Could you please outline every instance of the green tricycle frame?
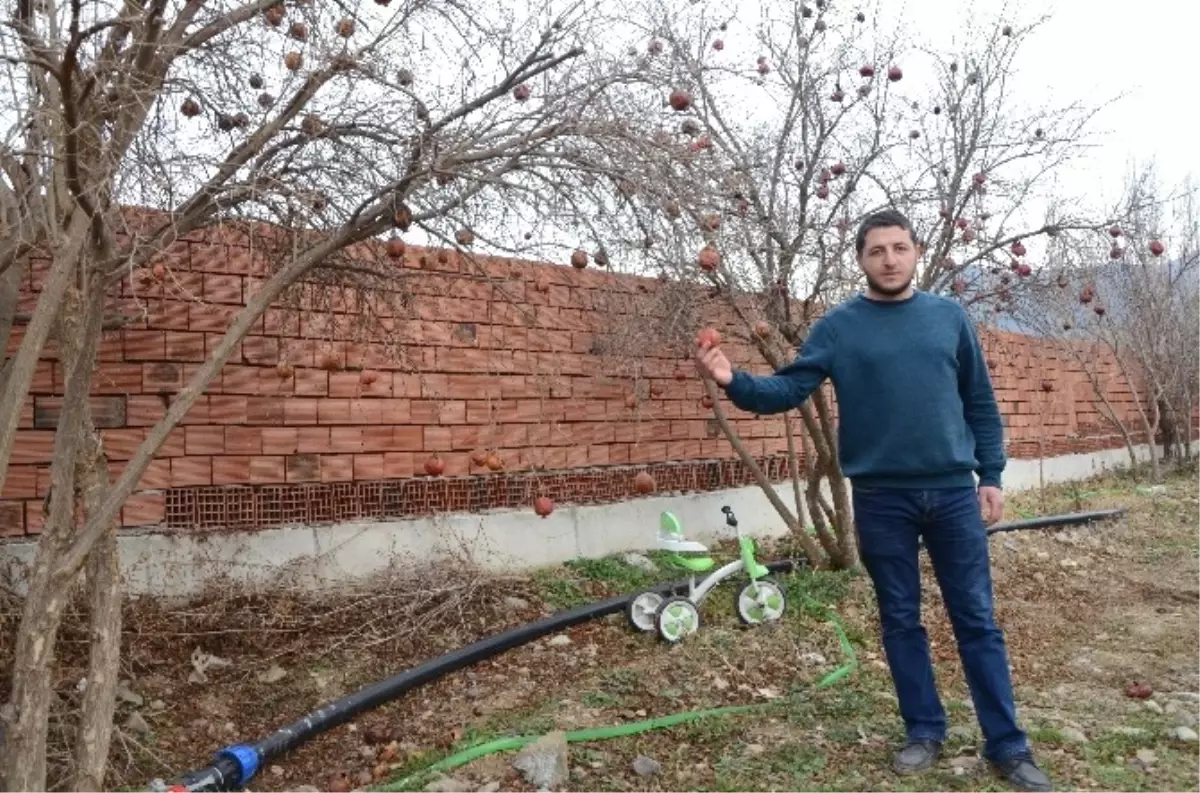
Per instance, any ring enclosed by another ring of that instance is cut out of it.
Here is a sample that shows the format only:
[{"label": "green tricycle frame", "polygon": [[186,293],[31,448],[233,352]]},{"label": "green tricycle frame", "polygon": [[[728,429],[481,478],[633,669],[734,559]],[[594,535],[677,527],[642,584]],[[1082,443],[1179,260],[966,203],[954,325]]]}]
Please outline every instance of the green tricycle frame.
[{"label": "green tricycle frame", "polygon": [[[707,553],[709,549],[704,544],[685,539],[680,521],[669,510],[661,513],[658,547],[671,552],[668,562],[690,573],[688,594],[665,598],[656,592],[647,590],[632,598],[626,608],[626,619],[634,629],[647,633],[655,632],[667,643],[677,643],[699,630],[701,623],[700,604],[718,585],[744,572],[750,580],[736,593],[735,610],[743,624],[758,625],[775,621],[782,617],[786,608],[786,598],[782,587],[768,576],[769,570],[756,560],[754,539],[743,534],[731,507],[722,506],[726,525],[735,529],[740,551],[740,557],[712,571],[715,563],[711,557],[684,556],[685,553]],[[708,573],[698,584],[695,576]]]}]

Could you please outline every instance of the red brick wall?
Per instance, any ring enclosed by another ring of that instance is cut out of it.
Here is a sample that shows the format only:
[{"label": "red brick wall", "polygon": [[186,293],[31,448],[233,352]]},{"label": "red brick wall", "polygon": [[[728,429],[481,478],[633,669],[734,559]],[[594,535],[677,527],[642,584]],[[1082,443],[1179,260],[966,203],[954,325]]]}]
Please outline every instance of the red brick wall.
[{"label": "red brick wall", "polygon": [[[679,360],[668,350],[643,350],[639,401],[626,405],[635,383],[614,361],[591,353],[598,336],[615,321],[627,325],[647,322],[636,312],[662,288],[658,281],[505,259],[466,260],[410,248],[396,283],[412,293],[407,314],[374,305],[380,333],[364,335],[357,296],[316,289],[301,307],[326,303],[328,311],[271,309],[155,458],[123,513],[124,526],[241,527],[528,505],[533,494],[546,493],[561,501],[611,501],[634,496],[629,484],[635,470],[652,469],[661,490],[708,490],[751,481],[700,400],[702,389],[696,378],[674,379]],[[113,306],[144,310],[144,320],[104,334],[95,380],[93,409],[112,467],[119,470],[264,276],[265,259],[228,231],[177,243],[169,252],[164,283],[127,279]],[[1010,456],[1032,457],[1120,446],[1122,441],[1102,419],[1083,372],[1045,342],[1009,334],[988,334],[984,342],[1007,423]],[[39,532],[64,371],[50,348],[37,369],[0,503],[0,536]],[[781,420],[735,413],[737,429],[776,481],[786,474],[780,453],[787,449]],[[1113,376],[1109,397],[1126,416],[1132,416],[1132,398],[1102,355],[1097,367]],[[505,464],[500,474],[470,465],[470,452],[495,448]],[[46,263],[40,261],[27,279],[21,311],[30,313]],[[436,481],[422,475],[424,462],[434,452],[444,459],[446,477]],[[716,302],[698,310],[703,321],[728,321]],[[728,349],[739,362],[752,361],[748,345],[730,340]],[[339,359],[335,372],[319,367],[327,352]],[[368,387],[361,381],[364,368],[377,376]],[[10,342],[10,354],[22,339],[19,326]],[[279,363],[294,367],[290,377],[280,377]]]}]

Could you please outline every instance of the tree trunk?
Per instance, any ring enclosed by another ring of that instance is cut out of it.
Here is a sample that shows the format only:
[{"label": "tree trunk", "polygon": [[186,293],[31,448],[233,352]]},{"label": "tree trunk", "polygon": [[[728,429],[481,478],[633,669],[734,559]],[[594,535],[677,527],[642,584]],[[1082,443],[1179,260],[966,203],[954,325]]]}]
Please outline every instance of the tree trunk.
[{"label": "tree trunk", "polygon": [[791,411],[783,413],[784,428],[787,444],[789,472],[793,487],[793,495],[797,511],[797,519],[801,530],[805,530],[809,524],[809,516],[805,508],[794,435],[794,425],[791,418]]},{"label": "tree trunk", "polygon": [[[806,438],[812,442],[815,453],[814,465],[809,471],[807,495],[815,526],[829,554],[832,566],[839,569],[846,569],[856,565],[856,551],[851,536],[853,527],[849,495],[837,461],[837,453],[833,430],[834,426],[827,402],[819,390],[800,410],[806,431]],[[829,478],[834,504],[829,504],[820,488],[822,478]]]},{"label": "tree trunk", "polygon": [[[117,528],[115,522],[93,548],[87,566],[87,582],[90,619],[90,655],[87,685],[81,705],[80,721],[75,749],[75,778],[72,788],[77,791],[102,791],[113,728],[121,644],[121,599]],[[88,514],[103,501],[109,484],[108,465],[90,419],[86,431],[86,448],[81,448],[79,477],[84,484],[84,502]]]},{"label": "tree trunk", "polygon": [[58,322],[61,351],[66,370],[65,395],[55,436],[48,515],[37,548],[24,605],[13,662],[11,703],[17,709],[0,754],[0,778],[6,790],[33,791],[46,789],[46,746],[49,711],[52,695],[52,670],[57,634],[75,574],[61,563],[72,543],[77,517],[75,470],[80,437],[87,417],[89,393],[104,304],[104,293],[97,288],[84,308],[79,288],[65,289],[63,310]]},{"label": "tree trunk", "polygon": [[716,385],[710,380],[704,378],[703,383],[706,392],[713,401],[714,415],[722,431],[751,473],[757,483],[798,541],[814,569],[821,569],[828,566],[819,547],[798,524],[795,515],[786,507],[757,463],[736,434],[720,406]]}]

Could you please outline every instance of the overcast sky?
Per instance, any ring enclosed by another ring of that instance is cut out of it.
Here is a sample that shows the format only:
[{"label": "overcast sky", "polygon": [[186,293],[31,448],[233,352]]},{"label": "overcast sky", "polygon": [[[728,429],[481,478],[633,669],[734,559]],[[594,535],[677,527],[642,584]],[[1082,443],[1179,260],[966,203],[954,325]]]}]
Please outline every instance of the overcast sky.
[{"label": "overcast sky", "polygon": [[966,16],[997,17],[1013,16],[1026,21],[1043,12],[1052,17],[1025,42],[1017,61],[1019,86],[1034,100],[1042,93],[1055,105],[1080,99],[1097,105],[1108,99],[1117,100],[1096,117],[1096,129],[1106,131],[1102,147],[1092,155],[1093,167],[1074,166],[1062,175],[1074,194],[1078,190],[1094,197],[1099,187],[1105,198],[1116,198],[1129,161],[1154,159],[1166,184],[1178,185],[1188,173],[1200,178],[1200,135],[1195,124],[1200,113],[1200,83],[1197,79],[1200,24],[1200,4],[1192,0],[1142,0],[1118,3],[1113,0],[976,0],[972,3],[948,3],[943,0],[900,0],[885,5],[884,14],[903,16],[907,28],[917,30],[931,45],[952,43]]}]

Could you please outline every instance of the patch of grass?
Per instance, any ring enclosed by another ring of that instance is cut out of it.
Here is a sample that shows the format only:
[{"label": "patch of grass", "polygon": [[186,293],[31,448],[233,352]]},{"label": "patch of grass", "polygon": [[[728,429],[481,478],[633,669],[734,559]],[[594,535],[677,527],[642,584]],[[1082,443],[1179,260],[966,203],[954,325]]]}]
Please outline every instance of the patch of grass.
[{"label": "patch of grass", "polygon": [[1042,726],[1032,726],[1027,729],[1027,735],[1030,742],[1034,744],[1064,744],[1065,740],[1058,728],[1051,726],[1040,725]]},{"label": "patch of grass", "polygon": [[682,725],[678,728],[678,734],[681,741],[707,744],[723,743],[734,736],[740,734],[744,728],[743,720],[751,717],[738,714],[733,714],[722,717],[699,720]]},{"label": "patch of grass", "polygon": [[749,754],[745,745],[740,746],[721,756],[715,764],[716,778],[715,789],[721,791],[737,791],[770,789],[787,790],[811,789],[811,778],[826,768],[826,756],[814,747],[790,743],[768,749],[760,754]]},{"label": "patch of grass", "polygon": [[613,555],[599,558],[579,558],[567,561],[560,566],[543,568],[535,571],[530,575],[541,598],[550,606],[561,609],[570,608],[594,601],[599,597],[626,593],[648,588],[669,578],[669,572],[660,566],[660,571],[650,571],[628,563],[622,557]]},{"label": "patch of grass", "polygon": [[608,584],[615,592],[630,592],[648,587],[660,581],[663,575],[657,571],[652,572],[631,564],[618,556],[609,556],[595,559],[581,558],[565,562],[564,567],[573,574],[583,579]]},{"label": "patch of grass", "polygon": [[583,591],[576,582],[564,576],[564,571],[559,568],[546,568],[532,572],[532,578],[533,582],[540,596],[546,604],[556,608],[563,609],[579,606],[592,600]]},{"label": "patch of grass", "polygon": [[633,694],[640,688],[640,678],[636,670],[621,668],[603,670],[601,678],[601,683],[605,692],[618,696],[625,696]]},{"label": "patch of grass", "polygon": [[1091,761],[1103,763],[1123,762],[1125,758],[1133,757],[1138,749],[1153,747],[1156,742],[1152,731],[1146,730],[1142,733],[1132,734],[1120,732],[1109,732],[1096,737],[1084,747],[1084,753]]},{"label": "patch of grass", "polygon": [[803,571],[786,576],[781,581],[790,606],[794,605],[797,611],[804,610],[815,618],[824,618],[824,612],[819,609],[809,609],[805,601],[813,601],[825,607],[833,607],[850,595],[851,583],[860,573],[854,570],[842,570],[840,571]]},{"label": "patch of grass", "polygon": [[515,737],[544,734],[554,729],[554,713],[561,701],[557,698],[551,698],[526,708],[492,715],[480,724],[473,724],[466,727],[462,738],[455,744],[450,753],[457,752],[498,738]]},{"label": "patch of grass", "polygon": [[622,698],[611,693],[603,691],[588,691],[581,696],[580,701],[585,707],[594,708],[610,708],[615,707],[620,704]]}]

